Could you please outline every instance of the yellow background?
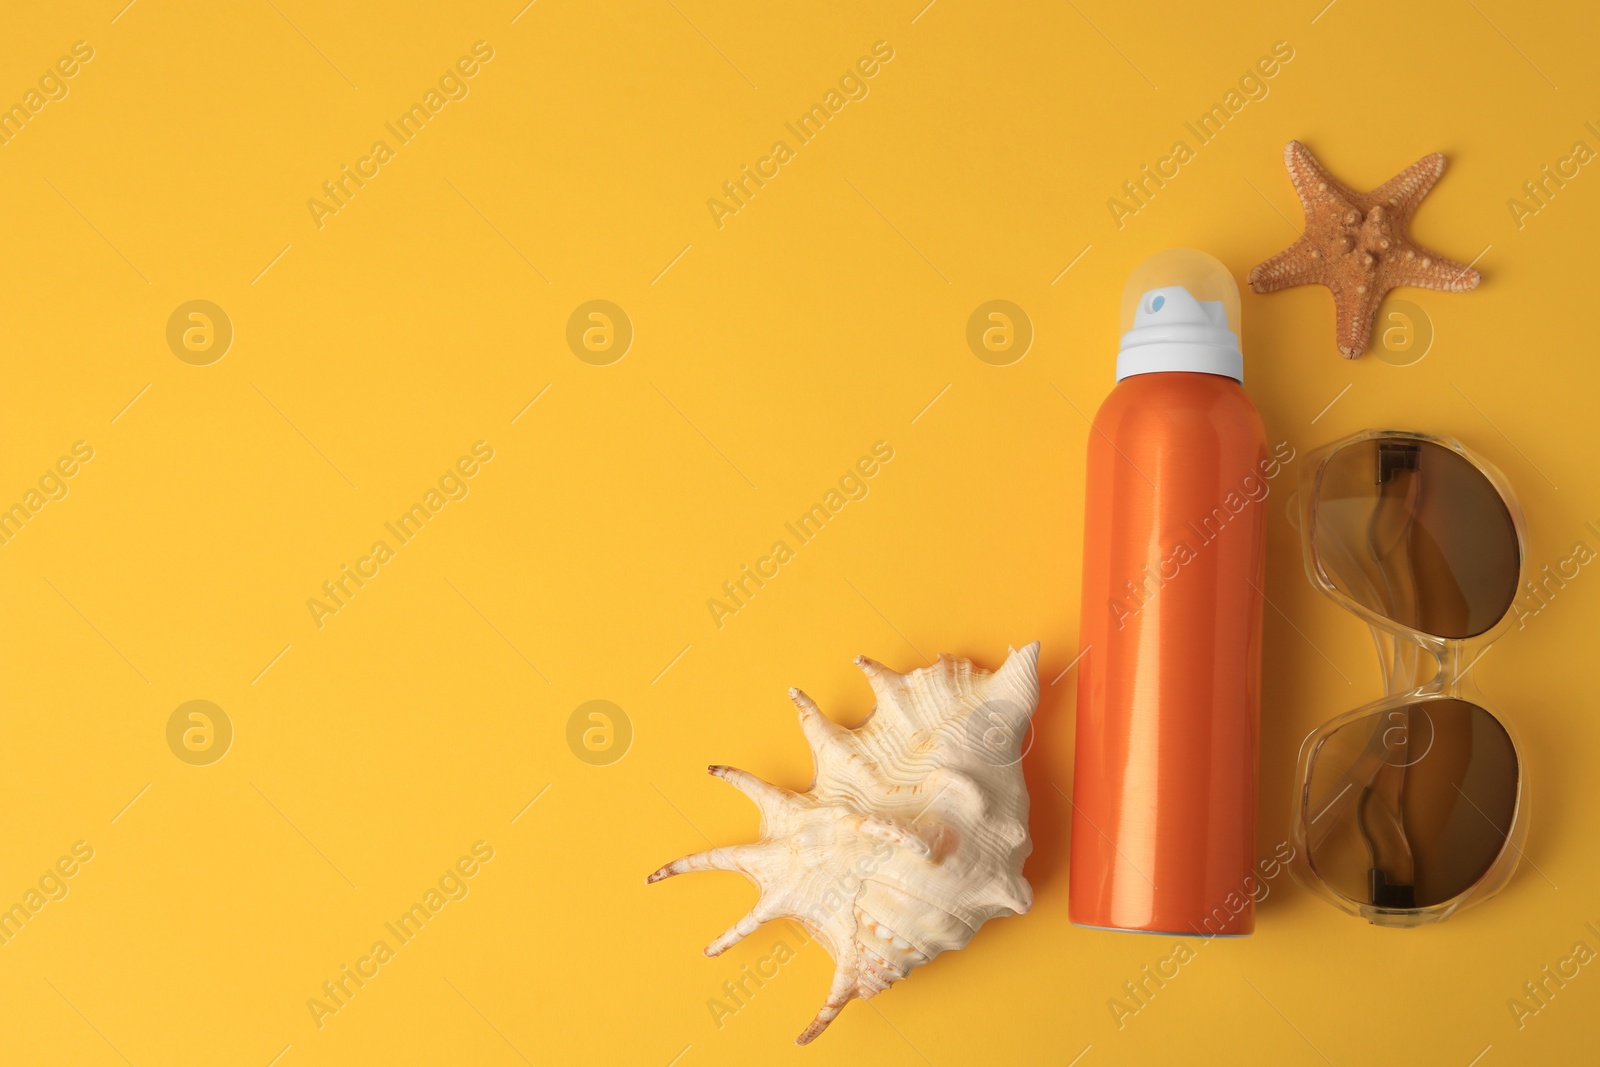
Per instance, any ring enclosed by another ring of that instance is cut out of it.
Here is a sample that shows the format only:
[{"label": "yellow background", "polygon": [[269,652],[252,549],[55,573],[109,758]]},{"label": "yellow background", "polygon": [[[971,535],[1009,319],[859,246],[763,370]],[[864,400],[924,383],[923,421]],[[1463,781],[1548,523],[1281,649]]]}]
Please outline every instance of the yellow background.
[{"label": "yellow background", "polygon": [[[1133,265],[1169,245],[1206,247],[1242,278],[1299,231],[1282,145],[1300,137],[1348,184],[1370,189],[1430,150],[1451,160],[1414,226],[1420,240],[1484,271],[1471,295],[1405,291],[1437,331],[1421,362],[1339,359],[1325,290],[1244,297],[1247,385],[1276,441],[1309,448],[1371,425],[1451,433],[1504,467],[1528,513],[1535,570],[1596,537],[1594,252],[1600,181],[1585,168],[1520,228],[1506,203],[1600,121],[1592,5],[1521,6],[1504,0],[1300,3],[738,4],[700,0],[404,5],[103,0],[8,6],[0,21],[0,103],[18,100],[79,39],[95,55],[0,153],[6,374],[0,394],[0,504],[18,502],[77,440],[96,454],[1,552],[0,903],[10,906],[80,839],[96,854],[0,953],[0,1061],[8,1064],[723,1063],[1443,1063],[1547,1063],[1590,1058],[1600,978],[1587,966],[1519,1031],[1506,1004],[1600,920],[1594,696],[1577,669],[1591,658],[1599,580],[1585,572],[1479,664],[1479,681],[1525,743],[1534,820],[1526,864],[1502,896],[1433,930],[1388,932],[1339,914],[1280,876],[1249,940],[1209,945],[1120,1030],[1106,1004],[1171,945],[1069,927],[1066,908],[1073,674],[1050,684],[1075,657],[1085,419],[1111,387],[1119,291]],[[846,723],[869,710],[856,653],[908,670],[943,649],[994,667],[1008,646],[1038,638],[1045,684],[1027,774],[1033,801],[1032,914],[999,921],[870,1005],[855,1004],[808,1050],[789,1046],[823,999],[832,964],[812,943],[719,1028],[706,1003],[789,934],[767,927],[719,960],[699,953],[755,896],[735,875],[697,875],[646,888],[644,874],[674,856],[753,835],[754,808],[703,768],[724,761],[798,788],[811,772],[785,689],[798,684]],[[1303,578],[1285,480],[1271,495],[1260,854],[1286,836],[1292,762],[1307,730],[1379,693],[1370,640]],[[895,456],[826,531],[719,630],[705,604],[880,439]],[[496,452],[455,501],[320,630],[305,605],[479,439]],[[469,887],[319,1030],[306,1005],[479,839],[496,850]],[[719,230],[705,204],[881,40],[895,49],[869,88]],[[1294,59],[1121,230],[1105,204],[1281,40]],[[481,39],[495,58],[320,230],[306,204]],[[987,366],[966,347],[967,316],[996,297],[1024,307],[1037,335],[1019,363]],[[567,316],[591,298],[624,307],[636,337],[619,363],[591,367],[566,346]],[[187,766],[166,745],[168,716],[192,698],[222,706],[236,734],[220,763]],[[236,337],[219,363],[193,367],[166,346],[168,316],[192,298],[224,307]],[[635,736],[620,762],[592,767],[567,747],[568,716],[592,698],[624,708]]]}]

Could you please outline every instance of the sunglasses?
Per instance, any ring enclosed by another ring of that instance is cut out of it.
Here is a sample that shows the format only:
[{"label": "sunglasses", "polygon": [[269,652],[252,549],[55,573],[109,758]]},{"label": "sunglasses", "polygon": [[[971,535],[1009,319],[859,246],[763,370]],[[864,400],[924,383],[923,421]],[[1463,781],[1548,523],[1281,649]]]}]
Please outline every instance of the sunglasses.
[{"label": "sunglasses", "polygon": [[1398,431],[1366,431],[1308,455],[1301,470],[1300,525],[1307,573],[1313,585],[1369,624],[1376,644],[1386,696],[1314,729],[1301,746],[1292,828],[1297,851],[1292,870],[1299,881],[1343,910],[1381,926],[1408,927],[1438,922],[1504,888],[1518,864],[1527,831],[1526,790],[1518,745],[1508,727],[1484,705],[1471,683],[1470,669],[1513,618],[1512,606],[1525,579],[1525,530],[1519,507],[1501,472],[1452,439]]}]

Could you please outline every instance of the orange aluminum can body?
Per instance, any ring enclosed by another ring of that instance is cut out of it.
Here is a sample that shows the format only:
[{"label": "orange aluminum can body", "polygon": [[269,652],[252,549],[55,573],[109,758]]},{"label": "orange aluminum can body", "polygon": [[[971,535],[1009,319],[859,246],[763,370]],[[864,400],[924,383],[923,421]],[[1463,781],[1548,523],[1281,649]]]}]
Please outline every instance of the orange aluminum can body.
[{"label": "orange aluminum can body", "polygon": [[1088,446],[1080,647],[1087,648],[1079,665],[1070,879],[1070,920],[1085,926],[1186,935],[1244,935],[1254,930],[1255,848],[1265,503],[1284,456],[1269,456],[1262,420],[1238,381],[1207,373],[1165,372],[1128,376],[1116,386],[1096,415]]}]

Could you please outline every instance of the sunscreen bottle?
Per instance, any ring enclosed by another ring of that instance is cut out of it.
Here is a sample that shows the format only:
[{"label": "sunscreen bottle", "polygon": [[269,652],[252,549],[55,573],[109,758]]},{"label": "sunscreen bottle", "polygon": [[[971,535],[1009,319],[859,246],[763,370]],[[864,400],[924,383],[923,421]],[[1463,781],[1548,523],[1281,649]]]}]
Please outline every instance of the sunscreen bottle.
[{"label": "sunscreen bottle", "polygon": [[1088,445],[1078,686],[1069,915],[1075,925],[1192,936],[1249,934],[1254,926],[1254,865],[1266,494],[1283,458],[1269,456],[1262,419],[1242,388],[1238,289],[1224,265],[1202,251],[1175,249],[1157,254],[1136,269],[1124,293],[1116,385],[1096,414]]}]

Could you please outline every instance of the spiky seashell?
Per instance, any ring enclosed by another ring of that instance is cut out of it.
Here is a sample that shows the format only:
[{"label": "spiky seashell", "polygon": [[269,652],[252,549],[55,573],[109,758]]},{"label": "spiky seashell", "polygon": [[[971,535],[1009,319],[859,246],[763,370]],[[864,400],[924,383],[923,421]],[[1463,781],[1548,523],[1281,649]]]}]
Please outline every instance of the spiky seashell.
[{"label": "spiky seashell", "polygon": [[831,988],[821,1009],[795,1043],[809,1044],[854,997],[870,998],[944,950],[963,948],[986,919],[1029,911],[1033,894],[1021,871],[1029,852],[1028,798],[1019,760],[1038,698],[1037,642],[1011,654],[995,673],[974,669],[969,661],[941,655],[935,664],[901,675],[863,656],[856,659],[878,699],[874,711],[860,727],[848,730],[830,721],[802,691],[789,690],[814,759],[814,781],[803,794],[774,786],[738,769],[712,765],[709,772],[733,784],[754,801],[761,813],[760,841],[696,854],[671,862],[649,876],[650,883],[690,870],[739,870],[761,890],[756,906],[704,950],[716,957],[769,920],[792,916],[823,944],[837,964]]}]

